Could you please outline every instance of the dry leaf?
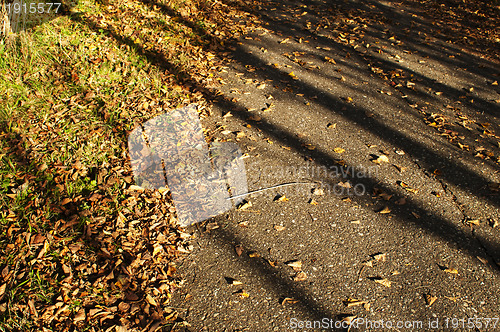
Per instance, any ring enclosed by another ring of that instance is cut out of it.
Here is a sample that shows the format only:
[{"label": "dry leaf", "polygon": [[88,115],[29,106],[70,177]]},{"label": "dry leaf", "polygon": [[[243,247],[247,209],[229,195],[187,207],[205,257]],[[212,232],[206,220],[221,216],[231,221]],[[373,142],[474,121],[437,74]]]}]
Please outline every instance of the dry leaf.
[{"label": "dry leaf", "polygon": [[457,270],[453,268],[447,268],[442,271],[452,274],[458,274],[458,270]]},{"label": "dry leaf", "polygon": [[238,206],[238,210],[244,210],[249,208],[252,207],[252,203],[250,202],[244,202]]},{"label": "dry leaf", "polygon": [[375,254],[372,256],[375,260],[379,261],[384,262],[386,261],[386,253],[377,253],[379,254]]},{"label": "dry leaf", "polygon": [[239,290],[233,293],[234,294],[236,294],[243,298],[245,298],[249,297],[249,294],[245,291],[241,289],[242,290]]},{"label": "dry leaf", "polygon": [[157,306],[157,303],[152,296],[149,294],[146,295],[146,300],[149,304],[153,306]]},{"label": "dry leaf", "polygon": [[381,164],[383,162],[388,163],[389,161],[388,157],[386,155],[382,155],[375,158],[371,159],[371,161],[377,164]]},{"label": "dry leaf", "polygon": [[366,304],[367,302],[365,301],[349,298],[348,299],[343,301],[344,305],[348,307],[350,307],[362,305]]},{"label": "dry leaf", "polygon": [[426,304],[430,307],[437,299],[438,298],[429,294],[425,294],[425,300]]},{"label": "dry leaf", "polygon": [[259,253],[255,251],[252,251],[248,253],[248,256],[251,258],[256,258],[260,257],[260,254]]},{"label": "dry leaf", "polygon": [[227,283],[231,285],[240,285],[244,283],[241,282],[236,280],[236,279],[228,277],[224,277]]},{"label": "dry leaf", "polygon": [[289,201],[288,198],[287,199],[285,195],[279,195],[275,197],[274,200],[275,201],[284,202]]},{"label": "dry leaf", "polygon": [[302,262],[298,260],[294,260],[284,263],[287,265],[291,267],[296,271],[300,271],[302,267]]},{"label": "dry leaf", "polygon": [[467,220],[467,224],[468,223],[472,224],[477,225],[479,226],[480,224],[480,220],[476,219],[472,220]]},{"label": "dry leaf", "polygon": [[305,272],[300,272],[294,277],[294,281],[303,281],[307,279],[307,276]]},{"label": "dry leaf", "polygon": [[341,154],[341,153],[345,152],[345,149],[339,147],[335,147],[337,148],[334,148],[334,152],[337,153]]},{"label": "dry leaf", "polygon": [[281,301],[281,305],[285,305],[287,303],[294,304],[299,302],[299,301],[293,298],[285,297],[287,298],[285,298]]},{"label": "dry leaf", "polygon": [[308,203],[312,205],[318,205],[318,204],[314,199],[310,199]]},{"label": "dry leaf", "polygon": [[373,278],[373,281],[382,285],[389,288],[391,287],[391,281],[387,280],[389,279],[384,278],[376,277],[378,278]]},{"label": "dry leaf", "polygon": [[238,224],[238,225],[242,227],[248,227],[249,223],[249,221],[243,221]]},{"label": "dry leaf", "polygon": [[279,225],[275,225],[274,227],[276,231],[280,232],[281,231],[285,230],[286,228],[282,226]]},{"label": "dry leaf", "polygon": [[324,194],[324,189],[320,188],[316,188],[313,190],[313,194],[319,196],[325,195]]},{"label": "dry leaf", "polygon": [[243,252],[243,246],[241,245],[236,245],[235,247],[235,251],[238,256],[241,256]]},{"label": "dry leaf", "polygon": [[378,213],[383,214],[387,214],[391,212],[391,211],[386,205],[384,208],[378,211]]}]

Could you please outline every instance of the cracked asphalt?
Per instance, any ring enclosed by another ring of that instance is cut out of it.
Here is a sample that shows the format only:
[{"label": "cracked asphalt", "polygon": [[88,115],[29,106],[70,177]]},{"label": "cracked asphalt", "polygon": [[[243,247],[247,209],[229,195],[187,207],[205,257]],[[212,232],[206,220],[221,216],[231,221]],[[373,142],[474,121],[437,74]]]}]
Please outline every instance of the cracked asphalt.
[{"label": "cracked asphalt", "polygon": [[311,331],[335,330],[364,331],[499,331],[500,257],[499,161],[500,151],[499,65],[499,61],[448,41],[446,34],[436,31],[435,22],[419,7],[388,1],[273,1],[239,6],[247,15],[234,19],[236,24],[251,24],[252,28],[235,42],[210,86],[219,89],[221,96],[203,123],[211,140],[237,142],[244,154],[249,191],[293,183],[246,196],[248,204],[188,228],[194,251],[179,263],[178,271],[185,280],[183,287],[173,294],[172,304],[188,324],[187,331],[281,331],[292,329]]}]

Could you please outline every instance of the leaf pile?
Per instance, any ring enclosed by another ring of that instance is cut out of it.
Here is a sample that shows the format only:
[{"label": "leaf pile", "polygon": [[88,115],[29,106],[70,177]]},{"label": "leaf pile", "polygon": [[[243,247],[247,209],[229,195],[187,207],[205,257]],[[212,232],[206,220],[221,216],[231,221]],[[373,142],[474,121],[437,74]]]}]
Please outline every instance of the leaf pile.
[{"label": "leaf pile", "polygon": [[199,89],[214,82],[212,71],[217,68],[215,54],[222,50],[226,41],[239,33],[223,18],[234,9],[215,1],[167,1],[155,2],[122,0],[108,3],[90,1],[81,2],[67,14],[18,36],[14,45],[0,45],[0,91],[3,97],[0,103],[0,251],[0,330],[43,330],[64,331],[80,329],[121,331],[128,330],[153,331],[172,328],[177,323],[177,314],[168,304],[171,293],[183,283],[176,275],[175,261],[191,249],[185,242],[190,236],[179,228],[168,188],[151,191],[142,189],[134,184],[127,151],[127,136],[138,124],[176,107],[196,102],[201,113],[206,115],[208,102]]}]

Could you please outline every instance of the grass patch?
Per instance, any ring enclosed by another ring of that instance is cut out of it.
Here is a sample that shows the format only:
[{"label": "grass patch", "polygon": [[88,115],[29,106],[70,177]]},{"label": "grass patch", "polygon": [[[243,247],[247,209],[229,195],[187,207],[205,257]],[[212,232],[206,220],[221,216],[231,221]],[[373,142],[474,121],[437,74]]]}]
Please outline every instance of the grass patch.
[{"label": "grass patch", "polygon": [[226,9],[218,1],[149,1],[119,0],[112,3],[85,0],[64,9],[63,13],[21,32],[8,42],[0,40],[0,138],[0,249],[3,254],[0,258],[0,331],[25,330],[105,330],[115,325],[143,329],[154,321],[168,328],[175,325],[176,314],[168,308],[168,300],[177,283],[174,260],[185,251],[182,232],[175,224],[175,213],[168,191],[140,191],[129,189],[133,181],[127,158],[127,134],[139,123],[174,108],[196,102],[203,104],[203,99],[186,86],[211,79],[212,57],[205,56],[207,51],[215,52],[222,42],[213,36],[216,29],[227,29],[215,13]]}]

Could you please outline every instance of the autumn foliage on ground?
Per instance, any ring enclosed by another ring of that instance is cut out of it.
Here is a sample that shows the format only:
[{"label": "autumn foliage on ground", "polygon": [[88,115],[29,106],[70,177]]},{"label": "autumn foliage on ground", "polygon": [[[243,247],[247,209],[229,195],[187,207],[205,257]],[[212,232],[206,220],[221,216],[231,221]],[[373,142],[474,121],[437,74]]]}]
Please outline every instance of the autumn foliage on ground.
[{"label": "autumn foliage on ground", "polygon": [[168,188],[148,191],[134,185],[127,152],[127,135],[138,124],[166,111],[195,102],[203,114],[205,102],[194,86],[211,82],[214,55],[232,34],[223,22],[230,8],[215,1],[148,1],[121,0],[110,2],[83,1],[53,20],[2,40],[0,47],[0,145],[0,202],[1,206],[0,227],[0,331],[29,330],[60,331],[81,329],[91,331],[144,331],[169,330],[178,325],[177,313],[167,305],[172,291],[182,283],[175,274],[175,260],[190,250],[183,242],[189,236],[176,226],[176,217]]}]

